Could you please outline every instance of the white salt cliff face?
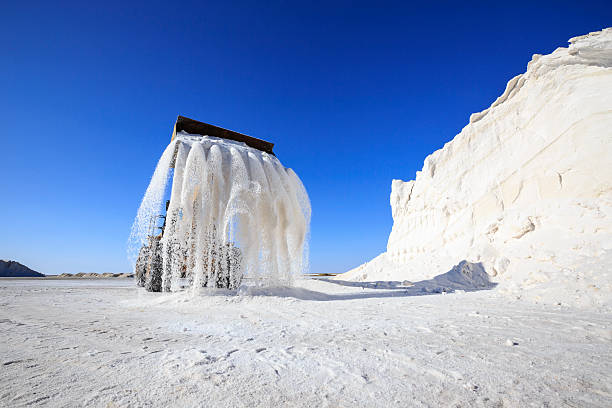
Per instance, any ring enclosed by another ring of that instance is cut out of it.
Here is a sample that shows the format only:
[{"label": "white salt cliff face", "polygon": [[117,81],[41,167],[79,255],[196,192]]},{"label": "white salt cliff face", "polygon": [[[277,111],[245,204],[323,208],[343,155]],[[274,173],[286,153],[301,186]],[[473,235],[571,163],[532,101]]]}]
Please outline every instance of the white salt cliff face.
[{"label": "white salt cliff face", "polygon": [[503,94],[487,110],[471,115],[469,124],[451,141],[425,159],[423,168],[412,181],[393,180],[390,200],[394,222],[386,252],[369,262],[337,277],[346,280],[425,280],[448,271],[462,260],[481,262],[500,292],[541,302],[579,306],[612,307],[612,84],[612,27],[602,31],[570,39],[569,48],[559,48],[549,55],[534,55],[525,72],[510,80]]}]

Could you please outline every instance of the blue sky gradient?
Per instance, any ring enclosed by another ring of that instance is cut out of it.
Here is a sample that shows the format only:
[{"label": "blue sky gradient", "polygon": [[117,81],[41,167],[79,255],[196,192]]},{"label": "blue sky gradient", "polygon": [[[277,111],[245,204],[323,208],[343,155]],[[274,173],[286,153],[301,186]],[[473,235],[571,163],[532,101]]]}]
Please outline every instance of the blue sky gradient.
[{"label": "blue sky gradient", "polygon": [[0,118],[1,122],[0,199],[0,258],[17,260],[45,274],[131,271],[126,256],[126,243],[133,218],[158,159],[170,139],[172,125],[179,114],[272,141],[279,159],[298,173],[310,194],[312,206],[311,268],[313,272],[344,272],[384,251],[392,223],[389,202],[391,179],[412,179],[426,156],[454,137],[468,121],[469,114],[486,108],[502,93],[509,78],[523,72],[533,53],[548,54],[571,38],[612,24],[612,2],[514,2],[510,5],[472,2],[432,2],[413,4],[409,2],[173,2],[106,2],[6,2],[0,14]]}]

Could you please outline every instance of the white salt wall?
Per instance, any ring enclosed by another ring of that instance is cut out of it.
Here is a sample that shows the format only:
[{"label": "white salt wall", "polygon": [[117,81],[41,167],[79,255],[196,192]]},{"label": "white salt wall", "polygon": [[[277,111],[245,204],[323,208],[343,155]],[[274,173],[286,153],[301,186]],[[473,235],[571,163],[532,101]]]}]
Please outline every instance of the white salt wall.
[{"label": "white salt wall", "polygon": [[612,27],[602,31],[571,39],[569,48],[559,48],[549,55],[534,55],[525,73],[510,80],[504,93],[485,111],[471,115],[469,124],[451,141],[425,159],[424,166],[413,181],[393,180],[390,200],[394,222],[386,252],[368,263],[341,275],[340,279],[365,280],[425,280],[447,271],[461,260],[483,263],[492,280],[500,283],[499,290],[518,296],[549,302],[579,305],[611,305],[612,261]]}]

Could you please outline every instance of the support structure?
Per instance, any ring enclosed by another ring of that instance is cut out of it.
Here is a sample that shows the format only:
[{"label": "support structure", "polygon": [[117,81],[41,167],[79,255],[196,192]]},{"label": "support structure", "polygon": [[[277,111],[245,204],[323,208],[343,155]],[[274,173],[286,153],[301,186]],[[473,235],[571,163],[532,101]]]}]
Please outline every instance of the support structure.
[{"label": "support structure", "polygon": [[273,150],[274,144],[266,141],[216,126],[185,117],[179,115],[175,123],[171,140],[175,140],[176,134],[182,131],[192,134],[196,134],[204,136],[210,136],[222,138],[245,143],[246,145],[273,155]]},{"label": "support structure", "polygon": [[[164,235],[166,224],[166,215],[153,215],[150,222],[148,237],[148,243],[141,248],[136,262],[135,271],[136,280],[138,285],[144,287],[147,291],[158,292],[171,289],[163,287],[162,276],[164,265],[163,248],[162,239]],[[211,241],[207,247],[213,249],[204,255],[206,265],[212,265],[216,271],[214,282],[202,281],[200,285],[221,288],[235,289],[241,282],[242,276],[222,275],[220,271],[236,270],[235,265],[243,261],[240,249],[235,247],[233,243],[221,244],[216,244],[217,238],[212,230],[208,239]],[[185,132],[194,135],[209,136],[221,138],[244,143],[248,146],[272,155],[274,144],[266,141],[216,126],[198,121],[179,115],[174,125],[171,141],[175,139],[180,132]],[[174,261],[182,263],[183,278],[190,278],[191,273],[186,256],[182,255]],[[157,221],[160,217],[164,219],[164,227],[157,227]],[[175,150],[171,168],[175,166],[177,150]],[[170,203],[166,202],[166,212]],[[157,234],[157,229],[161,229],[161,233]]]}]

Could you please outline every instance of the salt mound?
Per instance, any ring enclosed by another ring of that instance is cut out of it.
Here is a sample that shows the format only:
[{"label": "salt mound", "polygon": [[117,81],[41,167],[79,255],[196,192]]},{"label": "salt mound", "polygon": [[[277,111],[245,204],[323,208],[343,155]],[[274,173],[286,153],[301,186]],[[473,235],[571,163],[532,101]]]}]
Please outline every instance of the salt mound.
[{"label": "salt mound", "polygon": [[487,109],[470,117],[470,123],[451,141],[425,159],[424,166],[413,181],[393,180],[390,200],[394,222],[385,253],[337,278],[347,280],[425,280],[444,273],[463,260],[482,263],[501,292],[538,301],[583,306],[612,306],[612,139],[612,27],[602,31],[571,39],[569,48],[559,48],[549,55],[534,55],[525,72],[510,80],[503,94]]}]

